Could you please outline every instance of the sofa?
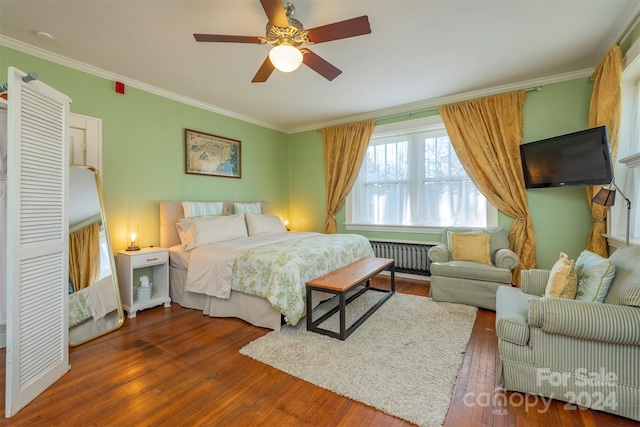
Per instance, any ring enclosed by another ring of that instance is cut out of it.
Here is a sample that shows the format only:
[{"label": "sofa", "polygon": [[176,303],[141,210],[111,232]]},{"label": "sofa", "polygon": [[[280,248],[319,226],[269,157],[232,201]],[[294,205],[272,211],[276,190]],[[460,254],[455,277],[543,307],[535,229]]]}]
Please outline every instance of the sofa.
[{"label": "sofa", "polygon": [[497,381],[504,389],[544,396],[640,421],[640,247],[618,248],[608,259],[615,268],[615,274],[603,303],[561,298],[543,297],[550,272],[538,269],[522,271],[522,288],[501,287],[496,294],[496,331],[500,358]]},{"label": "sofa", "polygon": [[[502,286],[511,287],[512,272],[520,263],[519,257],[509,249],[508,235],[507,231],[500,227],[475,228],[471,227],[448,227],[443,230],[440,243],[430,248],[428,255],[431,261],[430,268],[431,275],[430,292],[430,297],[435,301],[460,303],[495,310],[496,296],[497,289]],[[454,247],[453,242],[460,242]]]}]

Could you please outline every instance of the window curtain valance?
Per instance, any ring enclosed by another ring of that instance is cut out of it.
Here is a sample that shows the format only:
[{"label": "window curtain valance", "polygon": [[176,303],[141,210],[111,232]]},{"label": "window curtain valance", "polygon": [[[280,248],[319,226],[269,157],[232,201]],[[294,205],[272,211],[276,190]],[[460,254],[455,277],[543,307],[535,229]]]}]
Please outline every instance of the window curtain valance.
[{"label": "window curtain valance", "polygon": [[[617,154],[622,105],[622,53],[620,45],[614,45],[596,69],[593,75],[593,88],[590,106],[588,126],[590,128],[607,125],[612,163],[615,164]],[[604,257],[608,257],[607,241],[603,235],[606,231],[606,223],[608,208],[592,202],[592,198],[603,186],[589,186],[585,189],[592,214],[593,224],[587,239],[586,249]]]},{"label": "window curtain valance", "polygon": [[519,147],[523,139],[523,122],[522,113],[526,92],[522,90],[443,106],[439,109],[452,144],[464,168],[477,187],[490,202],[506,214],[516,219],[513,224],[509,233],[510,248],[521,258],[520,266],[513,271],[512,283],[520,284],[520,270],[536,268],[536,247],[534,229],[529,210],[520,157]]},{"label": "window curtain valance", "polygon": [[375,122],[374,119],[360,122],[322,129],[323,143],[323,153],[326,193],[327,214],[324,226],[324,233],[333,234],[337,233],[337,224],[334,216],[342,206],[357,177],[370,140]]}]

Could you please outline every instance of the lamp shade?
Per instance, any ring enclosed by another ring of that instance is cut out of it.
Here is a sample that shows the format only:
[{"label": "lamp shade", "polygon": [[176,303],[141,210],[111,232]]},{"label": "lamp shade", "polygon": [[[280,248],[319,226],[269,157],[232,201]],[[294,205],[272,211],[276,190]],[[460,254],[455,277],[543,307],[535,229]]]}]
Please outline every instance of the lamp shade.
[{"label": "lamp shade", "polygon": [[601,188],[597,194],[593,197],[592,202],[599,205],[606,206],[613,206],[615,201],[616,189],[612,188],[606,186]]},{"label": "lamp shade", "polygon": [[272,48],[269,54],[270,61],[271,61],[275,68],[283,72],[291,72],[297,69],[302,62],[303,56],[299,49],[293,46],[285,44],[281,44]]}]

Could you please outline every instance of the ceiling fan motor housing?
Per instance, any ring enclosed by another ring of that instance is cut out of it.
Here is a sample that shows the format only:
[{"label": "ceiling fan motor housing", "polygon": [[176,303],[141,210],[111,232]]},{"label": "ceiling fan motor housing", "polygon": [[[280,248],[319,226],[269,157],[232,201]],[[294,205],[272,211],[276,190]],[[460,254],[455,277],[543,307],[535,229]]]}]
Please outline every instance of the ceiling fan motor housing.
[{"label": "ceiling fan motor housing", "polygon": [[265,43],[276,45],[280,45],[285,38],[291,46],[297,47],[303,44],[312,44],[308,37],[308,33],[304,29],[302,23],[295,19],[290,17],[288,17],[289,26],[285,28],[276,26],[270,23],[266,24],[266,34]]}]

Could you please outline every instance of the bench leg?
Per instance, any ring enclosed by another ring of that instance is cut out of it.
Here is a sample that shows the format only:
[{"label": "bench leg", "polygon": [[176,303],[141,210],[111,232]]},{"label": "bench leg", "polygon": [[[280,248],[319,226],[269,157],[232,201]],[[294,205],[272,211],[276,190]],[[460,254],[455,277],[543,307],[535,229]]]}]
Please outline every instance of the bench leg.
[{"label": "bench leg", "polygon": [[312,311],[313,307],[312,300],[312,290],[308,287],[307,286],[306,293],[306,310],[307,330],[311,330],[312,320]]},{"label": "bench leg", "polygon": [[341,292],[339,295],[339,301],[340,309],[339,307],[340,321],[340,338],[341,340],[345,340],[346,338],[345,334],[346,330],[346,311],[345,296],[345,292]]},{"label": "bench leg", "polygon": [[395,293],[395,264],[396,263],[392,264],[390,269],[391,281],[391,289],[392,293]]}]

